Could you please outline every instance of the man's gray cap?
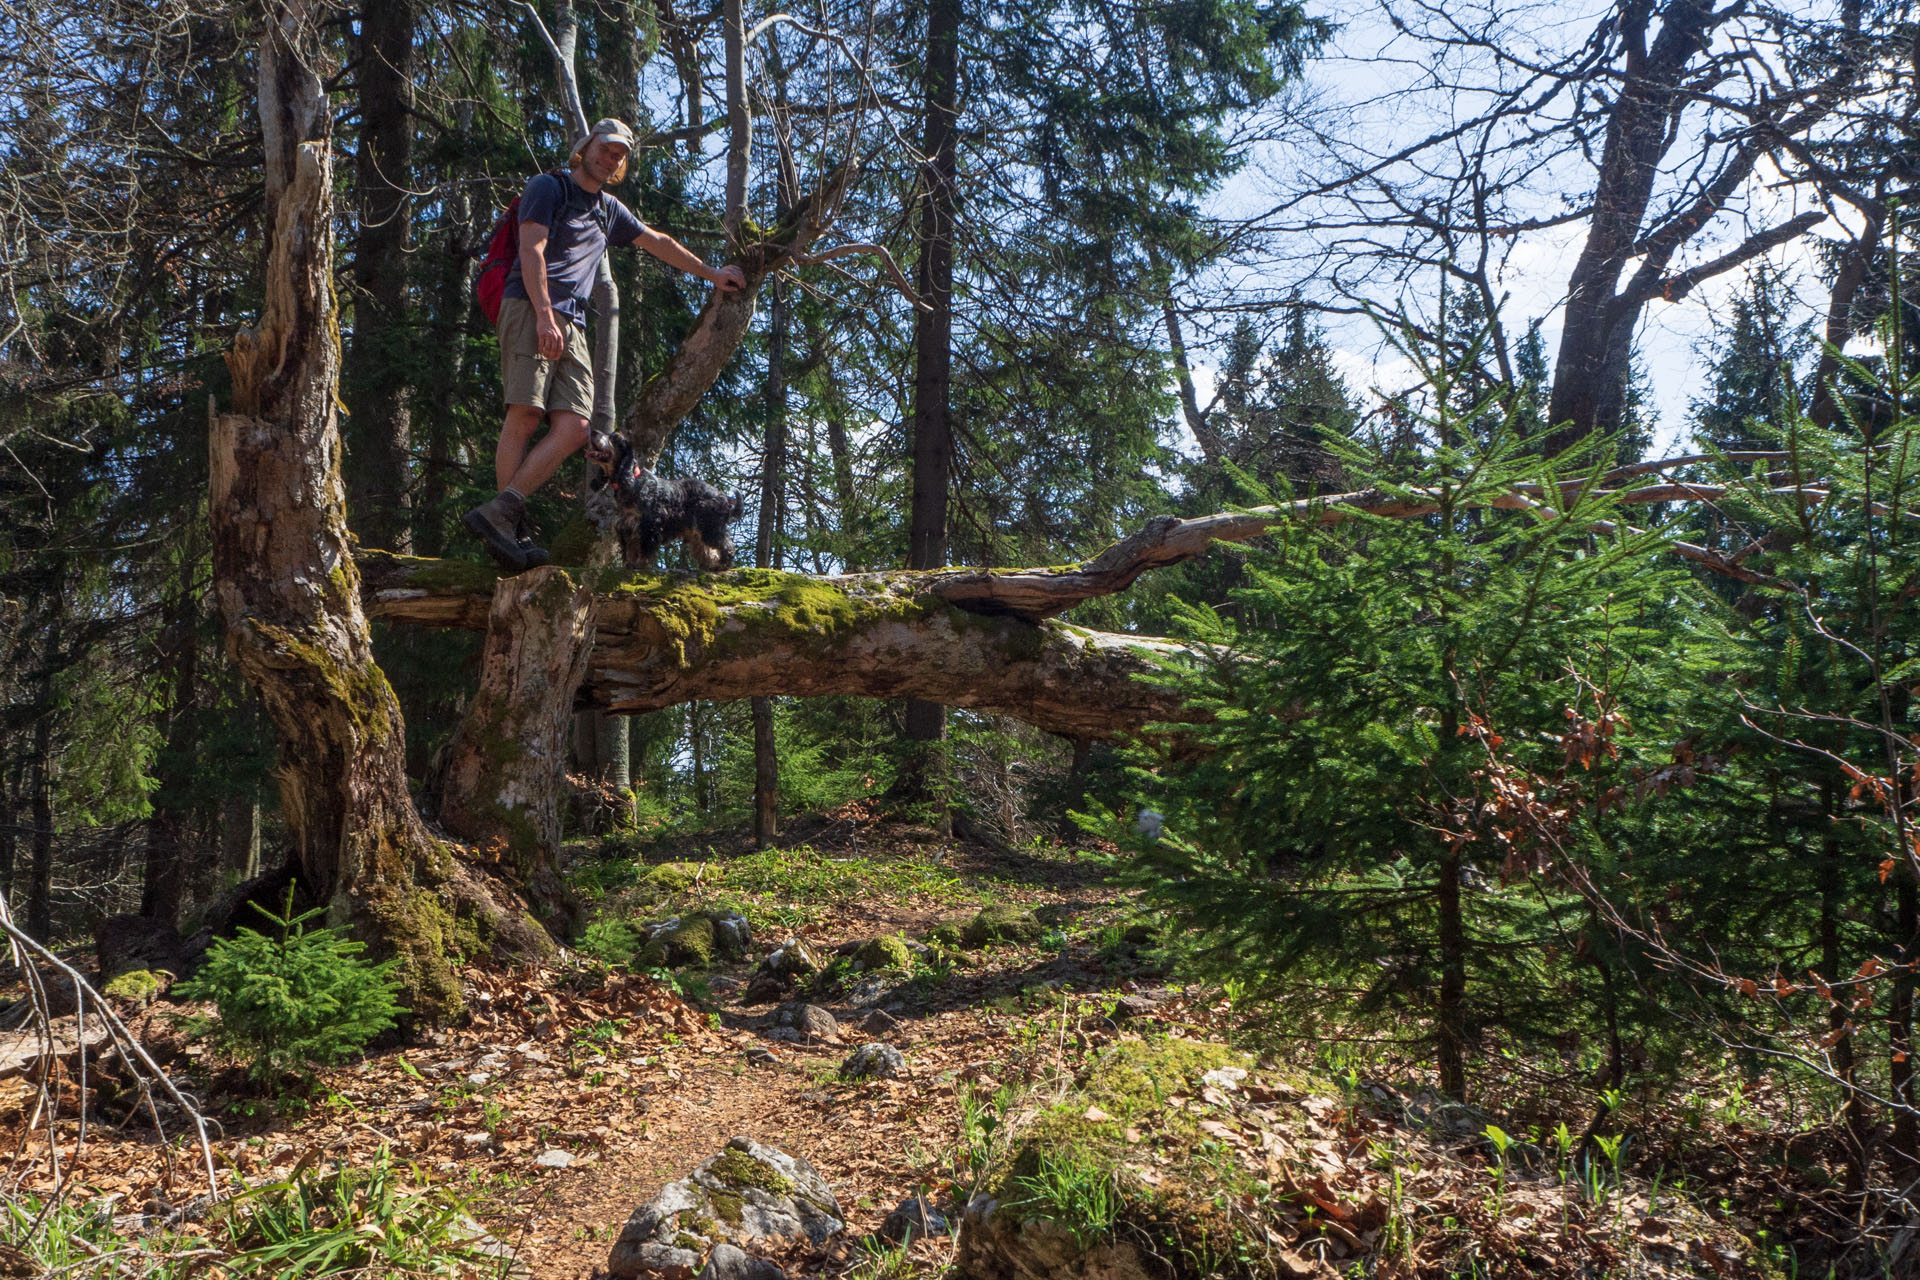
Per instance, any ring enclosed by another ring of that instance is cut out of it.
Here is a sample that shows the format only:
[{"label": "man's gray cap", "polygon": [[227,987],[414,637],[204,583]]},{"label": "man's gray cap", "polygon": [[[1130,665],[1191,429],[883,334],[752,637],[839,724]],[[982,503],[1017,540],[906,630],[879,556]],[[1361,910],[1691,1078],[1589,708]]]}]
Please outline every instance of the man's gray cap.
[{"label": "man's gray cap", "polygon": [[608,117],[595,122],[587,135],[580,140],[574,150],[583,151],[593,140],[598,139],[619,143],[631,151],[635,144],[635,137],[629,126],[619,119]]}]

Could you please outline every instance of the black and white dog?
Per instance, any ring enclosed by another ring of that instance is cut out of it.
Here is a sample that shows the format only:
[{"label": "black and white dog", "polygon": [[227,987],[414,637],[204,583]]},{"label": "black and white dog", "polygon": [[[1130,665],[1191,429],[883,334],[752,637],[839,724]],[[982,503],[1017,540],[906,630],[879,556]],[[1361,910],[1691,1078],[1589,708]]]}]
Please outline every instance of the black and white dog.
[{"label": "black and white dog", "polygon": [[596,469],[590,483],[596,493],[611,485],[617,513],[615,524],[627,568],[652,569],[660,546],[677,539],[683,542],[695,564],[709,571],[725,569],[732,565],[737,550],[727,531],[729,523],[740,516],[743,506],[740,497],[729,497],[703,481],[689,477],[669,481],[643,466],[624,435],[595,432],[590,438],[586,456]]}]

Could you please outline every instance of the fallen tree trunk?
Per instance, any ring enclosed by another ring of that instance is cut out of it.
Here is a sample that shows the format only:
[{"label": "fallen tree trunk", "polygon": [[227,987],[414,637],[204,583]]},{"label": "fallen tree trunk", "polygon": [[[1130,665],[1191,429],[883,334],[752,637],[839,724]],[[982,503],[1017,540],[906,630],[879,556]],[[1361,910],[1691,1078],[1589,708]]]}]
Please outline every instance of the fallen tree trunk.
[{"label": "fallen tree trunk", "polygon": [[[1110,739],[1136,733],[1148,723],[1192,718],[1175,695],[1138,679],[1164,658],[1201,655],[1173,640],[1102,633],[1061,623],[975,613],[951,605],[934,589],[957,574],[903,571],[823,578],[756,568],[711,575],[628,574],[613,569],[590,576],[596,599],[594,646],[577,704],[622,713],[648,712],[692,700],[727,700],[751,696],[914,696],[965,708],[1002,713],[1074,739]],[[387,621],[434,627],[485,629],[494,590],[493,570],[471,563],[424,560],[368,550],[360,558],[368,610]]]},{"label": "fallen tree trunk", "polygon": [[[1435,496],[1415,490],[1357,492],[1187,519],[1162,515],[1089,561],[1056,568],[908,570],[816,577],[762,570],[691,576],[601,571],[590,583],[600,603],[592,658],[578,704],[623,713],[645,712],[696,699],[841,695],[908,697],[1008,715],[1074,739],[1125,737],[1156,721],[1177,722],[1192,716],[1171,694],[1137,679],[1168,656],[1200,657],[1199,651],[1165,638],[1101,633],[1050,621],[1078,603],[1124,590],[1145,572],[1204,555],[1216,542],[1245,542],[1290,522],[1335,523],[1361,516],[1411,519],[1440,509]],[[376,616],[408,625],[485,629],[494,572],[471,563],[422,560],[371,550],[361,555],[367,608]],[[1568,482],[1557,494],[1529,485],[1492,497],[1484,505],[1550,517],[1588,482]],[[1668,482],[1607,495],[1624,504],[1719,499],[1724,487]],[[1733,557],[1681,541],[1663,548],[1725,576],[1772,585]],[[1705,460],[1686,458],[1629,466],[1599,478],[1604,486]],[[1625,527],[1612,520],[1589,520],[1594,532],[1613,535]],[[1765,461],[1784,454],[1732,454],[1734,461]],[[1804,487],[1796,491],[1820,501],[1826,491]]]}]

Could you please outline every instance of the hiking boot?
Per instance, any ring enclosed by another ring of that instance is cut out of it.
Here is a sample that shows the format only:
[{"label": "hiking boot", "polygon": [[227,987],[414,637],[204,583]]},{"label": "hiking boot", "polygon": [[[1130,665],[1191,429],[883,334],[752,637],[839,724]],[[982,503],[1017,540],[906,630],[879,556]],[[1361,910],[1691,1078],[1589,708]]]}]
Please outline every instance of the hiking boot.
[{"label": "hiking boot", "polygon": [[535,539],[536,532],[530,516],[523,505],[519,519],[515,527],[516,540],[525,562],[527,568],[539,567],[549,563],[550,557],[547,550],[537,545]]},{"label": "hiking boot", "polygon": [[521,549],[517,534],[517,526],[524,514],[524,501],[504,492],[464,514],[462,524],[482,540],[488,553],[503,570],[517,574],[529,567],[526,556]]}]

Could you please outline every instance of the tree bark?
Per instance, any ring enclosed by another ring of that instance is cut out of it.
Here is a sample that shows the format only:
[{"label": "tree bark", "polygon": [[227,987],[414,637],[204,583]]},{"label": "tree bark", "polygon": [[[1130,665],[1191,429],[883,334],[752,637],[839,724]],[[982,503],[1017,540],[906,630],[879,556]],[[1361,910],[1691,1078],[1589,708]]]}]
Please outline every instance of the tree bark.
[{"label": "tree bark", "polygon": [[[777,543],[785,500],[787,405],[786,361],[789,323],[786,293],[777,282],[770,291],[770,317],[766,381],[766,416],[759,511],[756,534],[756,565],[761,568],[776,568],[779,557]],[[765,848],[778,834],[778,765],[771,698],[753,697],[751,707],[755,752],[754,829],[756,842]]]},{"label": "tree bark", "polygon": [[[961,11],[959,0],[931,0],[927,10],[923,184],[916,289],[926,306],[915,314],[915,371],[912,431],[912,484],[908,568],[933,570],[946,564],[948,503],[953,447],[950,413],[958,52]],[[905,705],[906,754],[897,788],[906,799],[936,806],[936,825],[945,825],[947,761],[944,748],[946,717],[944,705],[915,697]]]},{"label": "tree bark", "polygon": [[44,700],[33,730],[33,753],[28,775],[28,799],[32,825],[30,873],[26,915],[28,932],[44,943],[52,943],[51,908],[51,890],[54,830],[51,792],[52,706],[50,698]]},{"label": "tree bark", "polygon": [[258,327],[240,334],[228,356],[234,411],[218,416],[212,431],[210,500],[215,587],[232,659],[261,695],[280,742],[278,779],[292,857],[309,895],[327,905],[330,922],[350,927],[375,956],[398,958],[403,999],[417,1018],[442,1018],[460,1009],[459,989],[451,961],[458,914],[483,932],[477,941],[505,950],[528,943],[534,930],[425,829],[411,803],[404,770],[404,725],[392,689],[374,660],[346,523],[336,411],[339,368],[331,213],[330,114],[318,72],[320,11],[305,0],[274,0],[266,6],[258,65],[267,209],[264,315]]},{"label": "tree bark", "polygon": [[[1844,1186],[1850,1196],[1864,1193],[1870,1160],[1871,1126],[1863,1097],[1856,1086],[1856,1052],[1852,1035],[1843,1033],[1850,1016],[1847,1007],[1836,1001],[1828,1012],[1828,1029],[1838,1037],[1830,1051],[1834,1074],[1843,1090]],[[1820,976],[1830,983],[1847,976],[1838,927],[1843,913],[1842,896],[1844,861],[1837,836],[1831,829],[1822,835],[1822,855],[1817,884],[1820,908],[1818,938],[1820,949]],[[1836,788],[1827,787],[1822,812],[1838,812]]]},{"label": "tree bark", "polygon": [[[1633,334],[1645,305],[1657,299],[1677,302],[1700,283],[1799,237],[1827,216],[1814,210],[1745,236],[1733,249],[1682,270],[1668,271],[1674,257],[1723,211],[1781,137],[1800,137],[1845,98],[1857,76],[1858,56],[1850,53],[1830,75],[1806,93],[1782,95],[1754,113],[1744,137],[1709,175],[1695,177],[1699,188],[1683,206],[1650,226],[1647,217],[1665,154],[1679,136],[1678,117],[1698,98],[1704,83],[1718,83],[1714,68],[1695,61],[1708,51],[1716,29],[1740,12],[1740,5],[1716,7],[1711,0],[1619,0],[1606,38],[1619,40],[1623,53],[1616,100],[1608,111],[1587,236],[1570,276],[1548,413],[1550,452],[1567,448],[1590,434],[1616,432],[1623,422]],[[1842,6],[1842,27],[1851,35],[1859,31],[1860,5]],[[1647,38],[1656,12],[1661,26],[1651,41]]]},{"label": "tree bark", "polygon": [[1884,216],[1875,211],[1868,214],[1862,233],[1845,246],[1830,294],[1823,335],[1824,341],[1814,370],[1812,399],[1808,411],[1808,418],[1823,429],[1831,429],[1840,417],[1839,397],[1835,394],[1834,381],[1840,371],[1840,353],[1853,335],[1853,304],[1879,252],[1884,223]]},{"label": "tree bark", "polygon": [[566,761],[576,691],[585,672],[594,632],[593,594],[555,566],[544,566],[498,582],[492,595],[479,684],[448,747],[438,788],[440,821],[447,831],[478,846],[484,856],[502,866],[533,904],[535,915],[554,933],[570,937],[578,923],[578,907],[555,870],[560,841],[560,784]]},{"label": "tree bark", "polygon": [[179,583],[166,605],[163,634],[162,679],[168,699],[164,720],[165,749],[155,770],[157,787],[147,830],[140,915],[176,924],[188,871],[185,862],[187,845],[186,832],[191,816],[191,762],[197,758],[197,722],[194,701],[198,647],[195,572],[197,557],[191,543],[183,550]]},{"label": "tree bark", "polygon": [[356,168],[359,217],[352,274],[356,292],[352,332],[348,465],[349,497],[354,527],[364,542],[403,551],[411,550],[411,429],[409,390],[413,374],[408,329],[406,254],[411,214],[409,186],[412,143],[414,0],[378,0],[361,7],[356,81],[361,109]]}]

